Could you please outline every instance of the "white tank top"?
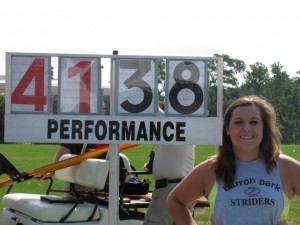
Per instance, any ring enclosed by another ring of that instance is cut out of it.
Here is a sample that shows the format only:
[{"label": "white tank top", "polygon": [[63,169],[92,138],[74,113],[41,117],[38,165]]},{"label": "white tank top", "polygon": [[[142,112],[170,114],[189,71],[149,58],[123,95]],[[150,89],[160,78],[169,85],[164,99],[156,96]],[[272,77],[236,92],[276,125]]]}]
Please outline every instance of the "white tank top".
[{"label": "white tank top", "polygon": [[154,158],[152,174],[154,179],[157,180],[165,178],[170,179],[184,178],[194,167],[195,153],[195,145],[157,145]]}]

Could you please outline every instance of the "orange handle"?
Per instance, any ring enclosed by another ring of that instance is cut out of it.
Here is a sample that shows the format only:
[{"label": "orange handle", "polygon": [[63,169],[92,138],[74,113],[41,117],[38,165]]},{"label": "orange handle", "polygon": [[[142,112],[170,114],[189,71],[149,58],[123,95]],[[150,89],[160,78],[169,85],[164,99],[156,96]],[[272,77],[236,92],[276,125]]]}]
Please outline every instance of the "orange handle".
[{"label": "orange handle", "polygon": [[[78,164],[85,159],[98,157],[105,153],[109,151],[109,145],[105,146],[103,146],[93,151],[87,152],[83,154],[70,158],[57,162],[53,163],[27,171],[26,173],[29,177],[30,178],[39,177],[47,173],[49,173],[71,166]],[[0,179],[0,188],[6,186],[16,183],[16,181],[13,181],[9,176],[8,178],[4,178]],[[120,144],[120,151],[126,150],[135,147],[139,145],[140,144]]]}]

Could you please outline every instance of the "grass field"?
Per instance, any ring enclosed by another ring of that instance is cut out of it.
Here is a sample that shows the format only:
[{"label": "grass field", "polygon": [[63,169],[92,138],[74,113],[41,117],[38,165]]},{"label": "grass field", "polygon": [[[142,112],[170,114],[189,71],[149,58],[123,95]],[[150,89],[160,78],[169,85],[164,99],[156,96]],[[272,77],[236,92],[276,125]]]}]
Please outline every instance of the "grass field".
[{"label": "grass field", "polygon": [[[10,160],[21,173],[31,169],[52,163],[55,154],[59,145],[21,144],[2,144],[0,147],[0,152]],[[129,159],[131,164],[138,170],[143,170],[143,165],[149,159],[149,155],[154,145],[142,145],[123,152]],[[36,179],[31,179],[15,185],[14,185],[10,192],[31,193],[44,193],[48,186],[48,182],[41,182]],[[300,225],[300,197],[295,197],[291,203],[291,207],[289,215],[289,219],[290,225]],[[197,146],[196,151],[196,158],[195,163],[197,164],[215,153],[215,146]],[[284,153],[300,161],[300,145],[283,145],[282,148]],[[209,224],[209,208],[205,208],[201,214],[197,213],[195,218],[198,224],[207,225]],[[52,189],[62,189],[63,183],[54,178],[54,184]],[[0,199],[4,196],[8,188],[0,188]],[[150,187],[151,191],[154,187],[154,183],[151,176],[145,175],[151,181]],[[3,208],[2,202],[1,201],[0,208],[0,214]],[[5,175],[1,175],[0,178],[7,176]]]}]

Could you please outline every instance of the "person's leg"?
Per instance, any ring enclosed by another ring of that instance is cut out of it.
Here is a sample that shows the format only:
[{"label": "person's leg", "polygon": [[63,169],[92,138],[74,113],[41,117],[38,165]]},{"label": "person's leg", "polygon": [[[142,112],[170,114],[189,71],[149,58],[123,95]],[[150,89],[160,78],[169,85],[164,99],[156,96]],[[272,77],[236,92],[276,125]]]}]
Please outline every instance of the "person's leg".
[{"label": "person's leg", "polygon": [[175,224],[173,219],[168,212],[168,211],[165,204],[166,199],[171,191],[176,185],[177,184],[170,184],[166,187],[154,190],[152,197],[152,199],[147,211],[144,221],[144,225],[171,225]]}]

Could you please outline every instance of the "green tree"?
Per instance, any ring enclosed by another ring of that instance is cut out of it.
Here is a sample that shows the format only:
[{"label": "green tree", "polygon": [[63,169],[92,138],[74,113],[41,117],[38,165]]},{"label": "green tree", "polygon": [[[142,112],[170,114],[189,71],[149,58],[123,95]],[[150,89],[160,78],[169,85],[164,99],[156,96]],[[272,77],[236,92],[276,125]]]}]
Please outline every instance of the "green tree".
[{"label": "green tree", "polygon": [[166,64],[165,60],[161,59],[159,59],[158,62],[158,90],[159,100],[164,100],[165,96],[165,90],[166,68]]},{"label": "green tree", "polygon": [[104,95],[103,98],[105,106],[106,115],[110,115],[110,96],[106,95]]},{"label": "green tree", "polygon": [[292,79],[291,96],[290,95],[289,111],[285,111],[286,115],[288,118],[288,123],[286,124],[289,134],[285,137],[286,143],[292,144],[298,144],[300,141],[300,131],[299,133],[300,122],[300,78],[296,77]]},{"label": "green tree", "polygon": [[[224,88],[231,87],[235,88],[239,86],[239,81],[236,75],[243,74],[246,68],[246,64],[241,60],[233,58],[228,55],[224,54],[220,55],[218,54],[214,54],[215,57],[222,57],[223,59],[224,66],[223,71],[223,80]],[[216,73],[211,74],[215,77],[214,81],[215,79],[216,81]],[[217,67],[216,63],[213,67],[216,72],[216,65]]]},{"label": "green tree", "polygon": [[[237,78],[238,74],[243,74],[246,68],[246,64],[242,61],[238,59],[232,58],[228,55],[224,54],[220,55],[221,54],[214,54],[215,57],[222,57],[224,65],[223,72],[223,83],[224,89],[223,96],[224,94],[223,101],[223,107],[226,108],[232,99],[234,99],[240,96],[239,82]],[[209,101],[208,106],[209,116],[216,116],[216,112],[217,92],[217,61],[211,61],[208,63],[209,79]]]},{"label": "green tree", "polygon": [[250,65],[250,70],[251,71],[247,70],[244,76],[244,82],[241,86],[241,91],[242,95],[263,95],[264,89],[264,88],[266,84],[270,78],[269,72],[267,67],[261,63],[257,62],[257,63]]},{"label": "green tree", "polygon": [[291,124],[290,113],[292,109],[291,103],[293,96],[291,91],[293,86],[293,83],[286,71],[283,70],[283,66],[278,62],[276,62],[271,65],[271,79],[267,82],[264,93],[265,97],[272,103],[276,111],[278,119],[278,125],[281,132],[282,133],[283,143],[288,143],[291,135],[290,124]]}]

